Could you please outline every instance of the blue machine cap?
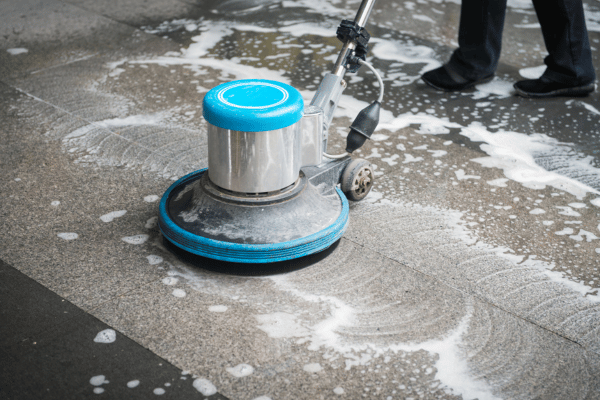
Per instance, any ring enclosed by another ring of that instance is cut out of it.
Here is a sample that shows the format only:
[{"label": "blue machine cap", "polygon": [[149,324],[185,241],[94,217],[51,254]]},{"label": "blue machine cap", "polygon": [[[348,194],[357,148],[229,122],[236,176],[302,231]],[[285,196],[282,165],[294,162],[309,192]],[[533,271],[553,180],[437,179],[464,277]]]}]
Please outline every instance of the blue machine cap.
[{"label": "blue machine cap", "polygon": [[207,93],[203,101],[203,115],[207,122],[215,126],[225,129],[248,132],[270,131],[287,127],[299,121],[303,115],[304,103],[299,91],[289,85],[276,81],[252,79],[234,81],[218,85]]}]

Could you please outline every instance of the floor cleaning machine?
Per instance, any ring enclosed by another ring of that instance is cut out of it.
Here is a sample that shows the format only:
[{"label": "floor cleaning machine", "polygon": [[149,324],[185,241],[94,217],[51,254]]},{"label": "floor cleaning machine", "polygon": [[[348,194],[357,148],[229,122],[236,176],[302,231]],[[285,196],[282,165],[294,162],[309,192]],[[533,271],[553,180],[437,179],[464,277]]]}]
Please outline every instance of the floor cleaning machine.
[{"label": "floor cleaning machine", "polygon": [[[305,107],[299,91],[284,83],[266,80],[240,80],[221,84],[208,92],[203,101],[203,115],[208,124],[208,168],[191,173],[175,182],[163,195],[159,208],[159,227],[165,239],[178,250],[198,256],[234,263],[271,263],[295,259],[323,251],[339,240],[347,229],[349,213],[348,200],[359,201],[369,193],[374,181],[373,167],[366,160],[352,159],[350,155],[369,138],[377,126],[383,93],[383,82],[375,69],[365,61],[370,36],[364,27],[376,0],[363,0],[354,20],[343,20],[336,33],[343,45],[332,72],[325,75],[310,105]],[[379,99],[362,110],[351,125],[345,154],[331,155],[326,153],[329,126],[346,83],[343,78],[346,72],[355,72],[364,64],[377,76],[380,89]]]}]

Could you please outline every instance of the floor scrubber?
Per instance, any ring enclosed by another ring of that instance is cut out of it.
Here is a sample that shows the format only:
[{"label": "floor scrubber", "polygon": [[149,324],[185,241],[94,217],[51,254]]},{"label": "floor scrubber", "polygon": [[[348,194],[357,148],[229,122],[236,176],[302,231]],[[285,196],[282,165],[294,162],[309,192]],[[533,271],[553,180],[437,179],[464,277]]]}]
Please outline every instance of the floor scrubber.
[{"label": "floor scrubber", "polygon": [[[344,20],[336,32],[343,45],[332,72],[325,75],[310,105],[305,107],[299,91],[284,83],[266,80],[240,80],[221,84],[208,92],[203,101],[203,115],[208,124],[208,168],[191,173],[175,182],[163,195],[159,208],[159,227],[165,239],[178,250],[198,256],[234,263],[272,263],[304,257],[327,249],[341,238],[348,226],[349,201],[359,201],[369,193],[374,181],[373,167],[366,160],[352,159],[350,155],[369,138],[377,126],[383,93],[383,83],[376,70],[365,61],[370,36],[364,27],[376,0],[363,0],[354,21]],[[328,128],[346,83],[343,78],[346,72],[355,72],[364,64],[377,76],[380,87],[379,99],[359,113],[350,128],[345,154],[327,155]]]}]

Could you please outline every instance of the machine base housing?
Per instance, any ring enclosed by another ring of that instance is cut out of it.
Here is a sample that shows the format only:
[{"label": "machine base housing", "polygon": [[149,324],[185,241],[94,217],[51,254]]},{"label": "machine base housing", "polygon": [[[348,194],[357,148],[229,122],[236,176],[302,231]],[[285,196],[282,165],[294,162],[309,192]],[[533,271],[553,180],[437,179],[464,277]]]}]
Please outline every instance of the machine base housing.
[{"label": "machine base housing", "polygon": [[[294,259],[323,251],[339,240],[347,228],[349,208],[347,200],[339,188],[322,181],[322,173],[317,174],[311,171],[306,174],[301,173],[299,179],[291,186],[275,193],[243,194],[227,191],[216,186],[209,180],[205,169],[191,173],[175,182],[165,193],[160,203],[159,216],[159,227],[166,240],[181,249],[192,254],[217,260],[239,263],[270,263]],[[329,171],[333,179],[337,179],[346,162],[335,162],[319,171]]]}]

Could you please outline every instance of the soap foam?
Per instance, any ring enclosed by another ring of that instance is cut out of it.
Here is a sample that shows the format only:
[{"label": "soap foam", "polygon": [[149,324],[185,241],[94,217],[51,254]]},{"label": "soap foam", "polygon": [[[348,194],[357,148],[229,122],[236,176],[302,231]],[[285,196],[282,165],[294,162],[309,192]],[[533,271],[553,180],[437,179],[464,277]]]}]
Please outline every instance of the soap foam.
[{"label": "soap foam", "polygon": [[89,382],[93,385],[95,386],[99,386],[105,384],[110,382],[104,378],[107,378],[103,375],[98,375],[92,377]]},{"label": "soap foam", "polygon": [[546,65],[539,65],[541,66],[525,68],[519,70],[519,74],[523,77],[527,79],[538,79],[543,73],[546,69]]},{"label": "soap foam", "polygon": [[112,329],[105,329],[97,334],[95,338],[94,337],[94,342],[99,343],[111,343],[115,342],[116,338],[116,332]]},{"label": "soap foam", "polygon": [[118,211],[114,211],[107,214],[101,216],[100,218],[102,221],[106,223],[111,222],[116,218],[117,218],[121,217],[127,213],[127,211],[125,210],[122,210]]},{"label": "soap foam", "polygon": [[174,277],[165,277],[167,278],[163,278],[162,281],[163,284],[171,286],[172,285],[176,285],[178,282],[179,281],[178,278]]},{"label": "soap foam", "polygon": [[159,217],[153,217],[149,219],[148,219],[145,225],[146,230],[147,229],[151,229],[157,226],[158,218]]},{"label": "soap foam", "polygon": [[147,196],[146,196],[142,199],[146,202],[155,202],[160,199],[160,197],[156,195],[149,195]]},{"label": "soap foam", "polygon": [[159,256],[155,255],[150,255],[146,257],[150,265],[155,265],[159,264],[163,262],[163,258]]},{"label": "soap foam", "polygon": [[145,234],[141,234],[132,236],[124,237],[121,240],[129,244],[138,245],[145,243],[148,240],[149,236]]},{"label": "soap foam", "polygon": [[303,366],[303,370],[310,373],[317,373],[322,371],[323,370],[322,366],[318,363],[311,363]]},{"label": "soap foam", "polygon": [[24,48],[11,48],[6,50],[8,53],[14,56],[15,55],[23,54],[28,53],[28,49]]},{"label": "soap foam", "polygon": [[66,232],[64,233],[58,233],[57,235],[58,237],[68,241],[77,239],[80,236],[76,233],[72,232]]},{"label": "soap foam", "polygon": [[193,383],[193,387],[204,396],[209,396],[213,395],[218,392],[216,388],[212,382],[206,379],[202,378],[196,378]]},{"label": "soap foam", "polygon": [[250,365],[246,364],[243,363],[231,368],[226,368],[226,371],[230,373],[232,375],[237,378],[240,378],[245,377],[250,375],[254,372],[254,368]]}]

